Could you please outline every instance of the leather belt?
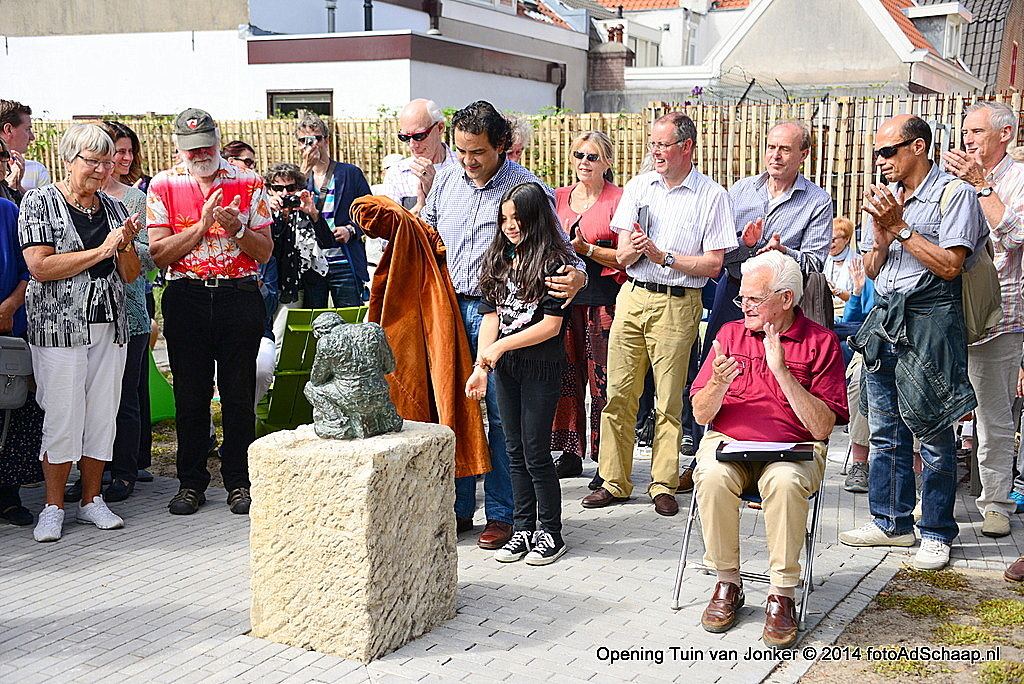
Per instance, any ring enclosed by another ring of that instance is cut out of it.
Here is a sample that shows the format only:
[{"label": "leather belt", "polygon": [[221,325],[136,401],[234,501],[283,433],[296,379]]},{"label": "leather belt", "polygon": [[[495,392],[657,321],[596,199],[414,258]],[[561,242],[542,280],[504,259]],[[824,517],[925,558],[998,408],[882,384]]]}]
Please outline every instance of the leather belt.
[{"label": "leather belt", "polygon": [[686,295],[688,290],[693,290],[698,289],[681,286],[675,286],[657,283],[647,282],[637,280],[632,277],[627,277],[627,280],[636,286],[649,291],[658,293],[667,294],[674,296],[681,297]]},{"label": "leather belt", "polygon": [[171,283],[183,283],[195,287],[202,287],[207,289],[230,288],[255,291],[259,289],[258,283],[256,277],[246,277],[244,278],[220,278],[204,279],[182,278],[172,280]]}]

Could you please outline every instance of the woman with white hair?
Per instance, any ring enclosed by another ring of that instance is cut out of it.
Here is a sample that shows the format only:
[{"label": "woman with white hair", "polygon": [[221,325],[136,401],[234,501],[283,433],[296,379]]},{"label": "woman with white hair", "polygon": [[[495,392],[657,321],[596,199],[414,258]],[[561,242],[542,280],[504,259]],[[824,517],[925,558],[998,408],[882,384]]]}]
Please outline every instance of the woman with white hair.
[{"label": "woman with white hair", "polygon": [[64,519],[64,488],[73,463],[77,463],[82,476],[82,497],[77,520],[103,529],[122,528],[123,520],[108,509],[99,493],[104,464],[111,460],[128,337],[125,284],[134,281],[142,270],[134,243],[140,226],[121,203],[101,191],[113,170],[114,141],[99,127],[92,124],[75,124],[62,136],[58,150],[66,168],[65,180],[29,191],[23,199],[19,220],[19,238],[31,277],[26,296],[28,335],[37,390],[36,399],[45,412],[40,453],[46,485],[45,504],[33,534],[39,542],[59,540]]}]

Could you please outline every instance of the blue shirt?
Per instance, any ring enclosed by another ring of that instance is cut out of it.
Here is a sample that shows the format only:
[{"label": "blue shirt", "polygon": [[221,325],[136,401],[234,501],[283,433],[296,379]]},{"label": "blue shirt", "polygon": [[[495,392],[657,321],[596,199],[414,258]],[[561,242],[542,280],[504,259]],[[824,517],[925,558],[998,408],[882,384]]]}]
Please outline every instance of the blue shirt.
[{"label": "blue shirt", "polygon": [[[725,262],[729,264],[742,262],[765,246],[774,234],[778,233],[787,253],[799,262],[803,272],[821,271],[831,243],[833,210],[832,199],[823,189],[812,183],[803,174],[798,174],[791,188],[777,198],[772,198],[767,187],[769,176],[767,172],[739,180],[729,190],[732,201],[736,236],[740,246],[726,255]],[[764,226],[761,238],[753,248],[746,248],[740,237],[747,223],[764,217]]]},{"label": "blue shirt", "polygon": [[[29,281],[30,275],[18,239],[18,208],[13,202],[0,198],[0,302],[5,301],[21,283]],[[15,311],[12,331],[2,334],[23,337],[27,330],[27,322],[24,304]]]},{"label": "blue shirt", "polygon": [[[495,174],[482,188],[469,178],[460,164],[450,165],[438,173],[420,214],[421,218],[438,231],[446,247],[447,263],[456,294],[480,297],[479,276],[484,254],[498,232],[498,214],[500,201],[507,191],[521,184],[532,182],[539,184],[549,196],[552,213],[564,239],[569,241],[555,214],[553,191],[528,170],[516,163],[506,159]],[[584,263],[570,246],[570,253],[575,256],[574,267],[585,272]]]}]

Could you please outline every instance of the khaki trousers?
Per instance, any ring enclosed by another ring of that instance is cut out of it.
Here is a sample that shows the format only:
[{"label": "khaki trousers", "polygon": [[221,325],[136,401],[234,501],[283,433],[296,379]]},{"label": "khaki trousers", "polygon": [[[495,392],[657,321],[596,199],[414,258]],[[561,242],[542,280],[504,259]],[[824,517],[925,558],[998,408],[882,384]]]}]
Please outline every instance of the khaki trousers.
[{"label": "khaki trousers", "polygon": [[627,281],[621,288],[616,301],[616,310],[609,337],[607,403],[601,415],[601,432],[599,472],[604,481],[603,487],[613,495],[622,498],[630,496],[633,489],[631,477],[637,411],[646,373],[652,366],[655,384],[656,413],[651,472],[652,481],[647,493],[652,497],[662,493],[674,495],[678,486],[679,472],[680,422],[682,409],[682,396],[687,374],[690,351],[697,333],[702,309],[699,289],[687,289],[684,296],[650,292]]},{"label": "khaki trousers", "polygon": [[719,462],[714,455],[720,443],[734,441],[713,429],[705,434],[696,455],[697,465],[693,474],[706,553],[703,559],[706,565],[720,571],[731,571],[740,569],[739,537],[740,493],[757,489],[761,494],[768,548],[771,584],[781,588],[799,586],[800,555],[804,545],[809,506],[808,497],[819,490],[824,474],[827,448],[823,442],[814,443],[814,461],[755,463]]}]

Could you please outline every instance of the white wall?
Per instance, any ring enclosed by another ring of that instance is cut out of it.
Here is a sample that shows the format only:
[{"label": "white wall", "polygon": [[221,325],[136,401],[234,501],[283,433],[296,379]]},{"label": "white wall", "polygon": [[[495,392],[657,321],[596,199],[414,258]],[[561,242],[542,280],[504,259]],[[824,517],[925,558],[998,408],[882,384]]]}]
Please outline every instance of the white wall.
[{"label": "white wall", "polygon": [[450,67],[419,62],[413,62],[411,72],[410,99],[420,97],[432,99],[442,107],[453,107],[460,108],[477,100],[487,100],[500,110],[512,110],[532,114],[544,107],[555,105],[556,85],[496,75],[476,73]]},{"label": "white wall", "polygon": [[[324,0],[249,0],[250,22],[260,28],[277,33],[292,34],[326,33],[327,27],[327,15]],[[426,13],[388,4],[383,0],[377,0],[373,5],[373,30],[411,29],[417,31],[429,30],[429,18]],[[364,24],[362,0],[338,0],[336,14],[336,32],[363,31]]]},{"label": "white wall", "polygon": [[387,60],[383,61],[349,62],[328,62],[297,64],[271,64],[250,66],[251,78],[255,88],[261,93],[265,105],[258,118],[266,117],[265,102],[267,90],[333,88],[334,98],[334,117],[377,116],[378,108],[401,109],[410,99],[410,60]]}]

